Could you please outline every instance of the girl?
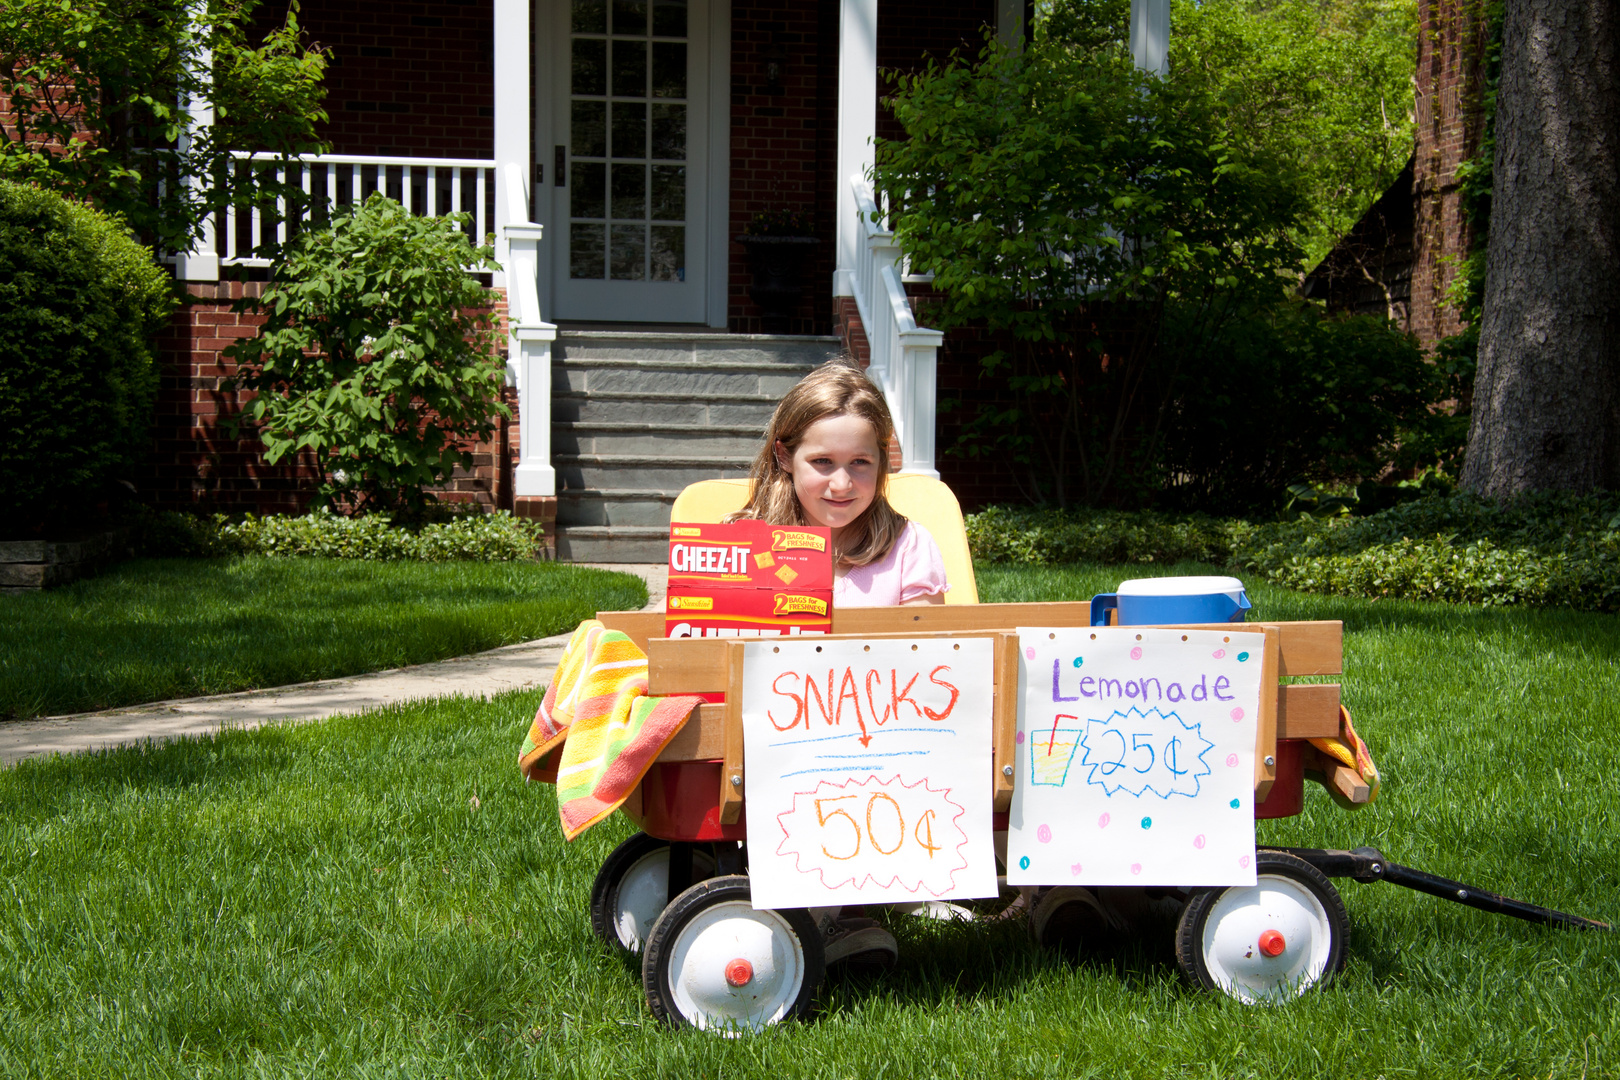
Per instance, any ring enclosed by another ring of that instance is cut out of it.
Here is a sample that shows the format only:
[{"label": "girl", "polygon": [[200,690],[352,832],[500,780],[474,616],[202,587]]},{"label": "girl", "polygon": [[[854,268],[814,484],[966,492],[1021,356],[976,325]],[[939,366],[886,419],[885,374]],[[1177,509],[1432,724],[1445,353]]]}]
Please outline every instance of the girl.
[{"label": "girl", "polygon": [[[948,586],[941,552],[927,530],[896,512],[884,498],[893,421],[881,393],[857,366],[835,360],[814,370],[786,394],[776,409],[763,446],[752,469],[753,493],[748,505],[729,519],[760,519],[775,524],[830,527],[835,570],[833,598],[834,608],[942,603]],[[894,935],[872,919],[830,908],[811,911],[823,930],[825,962],[867,970],[892,968],[898,954]]]},{"label": "girl", "polygon": [[752,471],[754,486],[749,504],[730,519],[760,519],[774,524],[823,526],[831,529],[835,571],[833,601],[836,608],[942,603],[948,586],[939,547],[925,529],[896,512],[885,498],[892,419],[880,392],[861,370],[849,362],[835,361],[822,365],[798,383],[779,403]]}]

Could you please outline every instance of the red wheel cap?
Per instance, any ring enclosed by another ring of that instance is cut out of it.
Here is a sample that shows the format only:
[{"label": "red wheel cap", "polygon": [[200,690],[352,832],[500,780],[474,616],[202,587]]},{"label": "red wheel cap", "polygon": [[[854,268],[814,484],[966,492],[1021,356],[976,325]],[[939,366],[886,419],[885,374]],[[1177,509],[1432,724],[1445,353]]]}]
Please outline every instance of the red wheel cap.
[{"label": "red wheel cap", "polygon": [[1286,940],[1281,933],[1273,929],[1268,929],[1261,933],[1258,940],[1258,945],[1261,952],[1270,957],[1280,956],[1286,950]]},{"label": "red wheel cap", "polygon": [[754,972],[751,963],[746,959],[738,958],[729,962],[725,968],[725,977],[728,984],[734,987],[744,986],[752,980]]}]

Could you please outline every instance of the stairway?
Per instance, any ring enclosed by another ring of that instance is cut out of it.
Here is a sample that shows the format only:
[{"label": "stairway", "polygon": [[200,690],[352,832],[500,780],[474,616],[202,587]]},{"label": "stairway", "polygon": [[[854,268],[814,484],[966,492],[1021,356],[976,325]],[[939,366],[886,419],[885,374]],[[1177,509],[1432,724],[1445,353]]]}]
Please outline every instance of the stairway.
[{"label": "stairway", "polygon": [[561,560],[592,562],[663,562],[667,556],[670,509],[674,498],[688,484],[703,479],[746,476],[779,397],[814,367],[841,354],[841,344],[835,337],[600,330],[560,330],[553,347],[552,456],[558,479],[557,556]]}]

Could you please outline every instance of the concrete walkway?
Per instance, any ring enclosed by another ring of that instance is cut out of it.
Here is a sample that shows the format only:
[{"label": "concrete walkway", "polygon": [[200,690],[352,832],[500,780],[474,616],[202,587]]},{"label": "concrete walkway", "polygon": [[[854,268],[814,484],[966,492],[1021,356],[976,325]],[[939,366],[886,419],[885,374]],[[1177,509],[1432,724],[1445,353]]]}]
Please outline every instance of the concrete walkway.
[{"label": "concrete walkway", "polygon": [[[72,753],[218,732],[225,729],[251,729],[270,722],[302,722],[414,700],[463,695],[482,697],[544,685],[557,663],[570,633],[438,662],[379,672],[248,692],[166,701],[126,708],[0,724],[0,767],[29,758]],[[648,584],[649,602],[644,610],[663,610],[666,567],[662,564],[579,564],[639,574]]]}]

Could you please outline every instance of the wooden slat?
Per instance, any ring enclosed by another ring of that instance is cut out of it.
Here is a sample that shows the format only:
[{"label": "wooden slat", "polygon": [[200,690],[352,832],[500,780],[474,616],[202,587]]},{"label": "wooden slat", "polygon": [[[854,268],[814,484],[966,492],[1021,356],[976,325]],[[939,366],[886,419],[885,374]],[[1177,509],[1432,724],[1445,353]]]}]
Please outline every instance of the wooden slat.
[{"label": "wooden slat", "polygon": [[1264,629],[1264,642],[1260,680],[1260,706],[1256,734],[1255,797],[1257,804],[1267,798],[1276,778],[1276,747],[1278,723],[1278,702],[1277,679],[1281,649],[1281,633],[1278,627],[1268,624]]},{"label": "wooden slat", "polygon": [[1328,782],[1353,804],[1366,804],[1371,799],[1371,789],[1357,772],[1340,764],[1334,764],[1328,772]]},{"label": "wooden slat", "polygon": [[1299,621],[1278,623],[1266,622],[1198,624],[1166,627],[1171,629],[1234,630],[1251,631],[1263,626],[1276,626],[1282,635],[1278,676],[1289,677],[1342,673],[1342,621]]},{"label": "wooden slat", "polygon": [[724,704],[705,703],[690,717],[673,739],[669,742],[656,760],[663,762],[712,761],[724,759]]},{"label": "wooden slat", "polygon": [[724,721],[723,762],[719,803],[719,816],[721,824],[735,824],[740,820],[745,788],[744,767],[744,742],[742,718],[742,704],[744,693],[744,667],[743,658],[744,642],[735,640],[727,643],[726,658],[729,674],[726,690],[727,698],[723,708]]},{"label": "wooden slat", "polygon": [[1020,704],[1018,640],[1016,634],[997,635],[994,655],[994,684],[992,697],[993,793],[994,811],[1003,813],[1010,808],[1014,784],[1017,716]]},{"label": "wooden slat", "polygon": [[664,636],[665,624],[665,613],[654,611],[620,611],[616,612],[598,612],[596,617],[609,629],[626,633],[637,646],[646,651],[650,640]]},{"label": "wooden slat", "polygon": [[908,607],[858,608],[833,608],[833,634],[871,635],[922,632],[1013,630],[1020,626],[1072,627],[1089,625],[1089,603],[1071,602],[958,605],[921,605]]},{"label": "wooden slat", "polygon": [[1277,715],[1277,739],[1332,738],[1339,733],[1340,684],[1286,684],[1279,687]]}]

